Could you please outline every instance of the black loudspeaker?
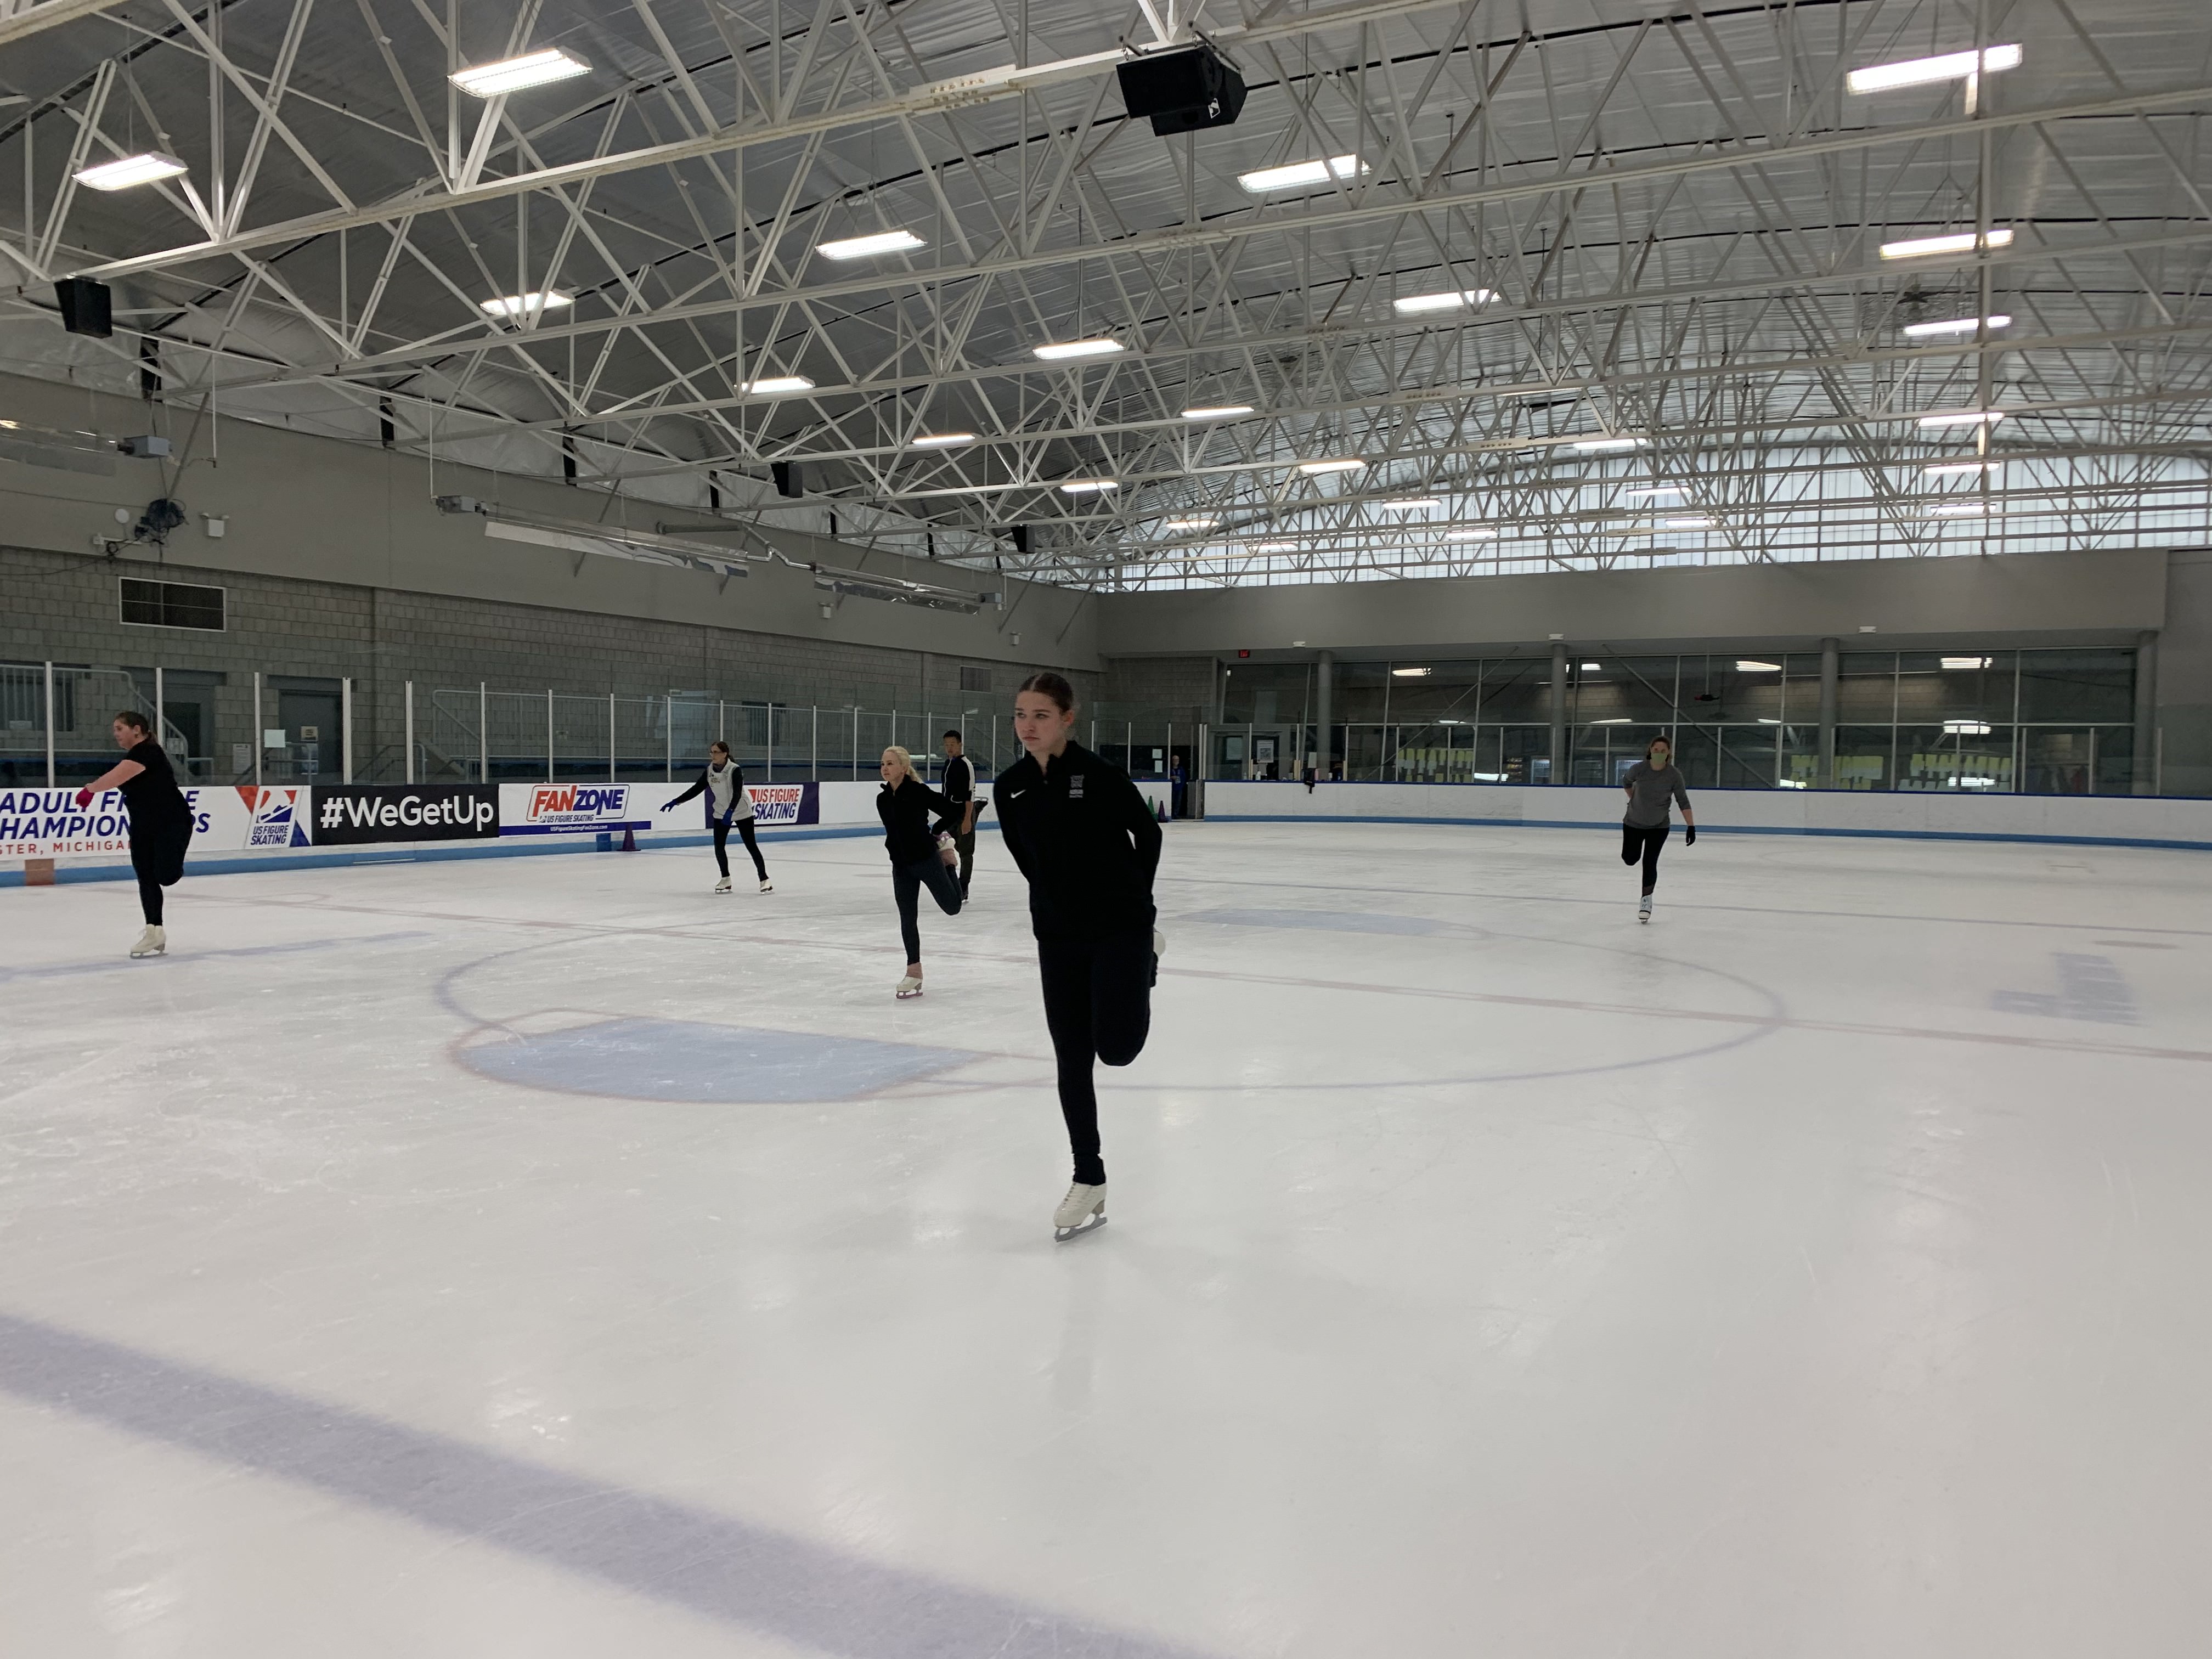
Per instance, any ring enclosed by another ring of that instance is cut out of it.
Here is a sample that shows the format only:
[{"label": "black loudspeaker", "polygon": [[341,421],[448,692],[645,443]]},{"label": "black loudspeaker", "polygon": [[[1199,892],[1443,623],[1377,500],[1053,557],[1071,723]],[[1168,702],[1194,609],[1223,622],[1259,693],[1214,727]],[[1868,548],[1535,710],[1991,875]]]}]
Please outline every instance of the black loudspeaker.
[{"label": "black loudspeaker", "polygon": [[1246,99],[1246,87],[1237,70],[1206,46],[1143,56],[1119,64],[1116,74],[1129,115],[1149,118],[1157,136],[1232,125],[1237,118]]},{"label": "black loudspeaker", "polygon": [[1018,555],[1026,556],[1030,553],[1030,526],[1026,525],[1017,525],[1010,527],[1010,535],[1014,550]]},{"label": "black loudspeaker", "polygon": [[55,291],[65,331],[100,339],[112,337],[112,292],[107,285],[88,277],[70,277],[56,283]]},{"label": "black loudspeaker", "polygon": [[801,497],[805,492],[799,479],[797,464],[790,462],[771,462],[770,466],[772,477],[776,493],[781,496],[790,498]]}]

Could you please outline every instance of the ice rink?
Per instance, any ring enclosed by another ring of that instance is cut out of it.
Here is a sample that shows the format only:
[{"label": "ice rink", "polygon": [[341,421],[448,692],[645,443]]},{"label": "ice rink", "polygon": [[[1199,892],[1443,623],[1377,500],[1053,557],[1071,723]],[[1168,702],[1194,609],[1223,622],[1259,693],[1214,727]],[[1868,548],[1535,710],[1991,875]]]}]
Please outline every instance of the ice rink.
[{"label": "ice rink", "polygon": [[1068,1174],[1021,893],[996,836],[984,836],[970,913],[923,916],[928,994],[895,1004],[900,954],[884,854],[869,839],[767,843],[776,892],[714,897],[703,849],[191,877],[170,896],[168,958],[126,961],[139,922],[128,883],[0,891],[0,1650],[40,1659],[753,1659],[826,1653],[852,1659],[2173,1659],[2204,1652],[2202,1576],[2212,1499],[2212,857],[2191,852],[1712,835],[1668,849],[1652,926],[1606,834],[1437,827],[1206,824],[1172,828],[1159,890],[1170,946],[1146,1054],[1103,1086],[1111,1225],[1057,1246],[1048,1220]]}]

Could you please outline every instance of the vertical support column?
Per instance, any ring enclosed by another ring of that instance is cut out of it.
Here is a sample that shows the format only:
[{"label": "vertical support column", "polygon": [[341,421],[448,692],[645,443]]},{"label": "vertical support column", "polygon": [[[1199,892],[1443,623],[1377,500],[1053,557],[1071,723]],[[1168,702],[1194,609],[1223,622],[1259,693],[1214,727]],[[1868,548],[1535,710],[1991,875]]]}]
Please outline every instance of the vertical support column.
[{"label": "vertical support column", "polygon": [[665,730],[665,781],[672,783],[673,771],[673,722],[672,694],[665,694],[664,725]]},{"label": "vertical support column", "polygon": [[410,784],[416,783],[416,760],[415,742],[414,683],[408,679],[404,684],[404,781]]},{"label": "vertical support column", "polygon": [[611,690],[609,696],[609,781],[611,784],[617,780],[617,715],[616,694]]},{"label": "vertical support column", "polygon": [[854,781],[858,781],[858,729],[860,712],[857,702],[852,708],[851,744],[848,763],[848,777]]},{"label": "vertical support column", "polygon": [[817,782],[820,779],[819,744],[819,706],[810,705],[810,777]]},{"label": "vertical support column", "polygon": [[155,670],[154,714],[155,720],[153,736],[155,742],[160,744],[165,741],[165,685],[163,667],[157,665]]},{"label": "vertical support column", "polygon": [[257,670],[253,675],[252,703],[253,727],[252,734],[253,781],[257,787],[261,785],[263,779],[263,746],[265,735],[263,722],[262,672]]},{"label": "vertical support column", "polygon": [[1820,641],[1818,755],[1816,765],[1815,787],[1823,791],[1836,788],[1835,763],[1837,724],[1839,704],[1839,641],[1832,637]]},{"label": "vertical support column", "polygon": [[547,758],[547,781],[550,783],[555,781],[556,763],[554,691],[549,687],[546,693],[545,728]]},{"label": "vertical support column", "polygon": [[2158,635],[2147,630],[2139,635],[2135,667],[2134,732],[2132,768],[2132,793],[2138,795],[2155,794],[2158,787],[2156,757],[2156,694]]},{"label": "vertical support column", "polygon": [[479,682],[479,781],[489,785],[488,693],[486,683]]},{"label": "vertical support column", "polygon": [[1563,642],[1554,641],[1552,646],[1552,669],[1550,687],[1548,783],[1555,786],[1564,782],[1566,766],[1566,726],[1567,646]]},{"label": "vertical support column", "polygon": [[341,682],[341,782],[349,785],[354,781],[355,748],[354,744],[354,679],[347,677]]},{"label": "vertical support column", "polygon": [[[1316,657],[1315,676],[1316,732],[1312,738],[1314,760],[1317,778],[1324,781],[1331,778],[1334,746],[1333,696],[1334,659],[1332,651],[1321,651]],[[1303,775],[1305,755],[1302,752],[1292,759],[1291,779]]]},{"label": "vertical support column", "polygon": [[774,776],[775,744],[775,706],[772,693],[767,703],[767,743],[764,781],[772,782]]},{"label": "vertical support column", "polygon": [[53,663],[50,660],[44,664],[44,720],[46,746],[46,782],[49,788],[56,787],[56,742]]}]

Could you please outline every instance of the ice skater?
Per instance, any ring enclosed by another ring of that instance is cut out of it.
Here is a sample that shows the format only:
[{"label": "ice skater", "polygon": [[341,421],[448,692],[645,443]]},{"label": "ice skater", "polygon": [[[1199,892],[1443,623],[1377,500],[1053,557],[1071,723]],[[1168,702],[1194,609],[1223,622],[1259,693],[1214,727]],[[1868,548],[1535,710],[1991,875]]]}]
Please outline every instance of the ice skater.
[{"label": "ice skater", "polygon": [[1673,763],[1670,741],[1662,735],[1650,741],[1645,759],[1632,765],[1622,779],[1626,799],[1621,857],[1625,865],[1642,864],[1642,889],[1638,913],[1639,921],[1648,923],[1652,915],[1658,859],[1669,836],[1671,804],[1680,803],[1686,829],[1685,845],[1694,845],[1697,831],[1683,775]]},{"label": "ice skater", "polygon": [[726,847],[728,834],[734,824],[756,869],[761,893],[774,890],[755,836],[754,810],[746,790],[741,769],[734,763],[728,744],[718,739],[710,744],[708,763],[689,789],[664,805],[665,812],[695,797],[705,794],[705,822],[713,836],[714,854],[720,871],[720,880],[714,891],[719,894],[732,891]]},{"label": "ice skater", "polygon": [[957,730],[948,730],[943,734],[942,746],[945,759],[941,776],[942,793],[964,811],[953,836],[959,860],[957,880],[964,904],[969,894],[975,853],[975,825],[981,803],[976,793],[974,763],[964,756],[963,735]]},{"label": "ice skater", "polygon": [[1013,725],[1025,755],[997,780],[994,790],[1006,845],[1028,884],[1047,1021],[1055,1054],[1059,1096],[1073,1156],[1073,1182],[1053,1218],[1056,1240],[1064,1241],[1104,1224],[1107,1188],[1093,1080],[1094,1061],[1127,1066],[1142,1052],[1149,1030],[1151,992],[1166,941],[1156,929],[1152,885],[1162,849],[1162,831],[1128,775],[1072,740],[1076,702],[1070,684],[1055,673],[1030,675],[1016,696]]},{"label": "ice skater", "polygon": [[145,927],[129,954],[135,959],[165,954],[164,889],[179,882],[195,817],[176,781],[170,761],[152,734],[145,717],[128,709],[113,716],[111,733],[126,756],[101,776],[78,790],[74,799],[80,809],[88,807],[98,793],[112,787],[121,790],[128,818],[131,863],[137,878]]},{"label": "ice skater", "polygon": [[925,887],[945,915],[958,915],[964,902],[951,863],[958,856],[947,825],[960,817],[962,809],[922,780],[908,750],[896,744],[883,750],[879,769],[884,786],[875,801],[884,826],[907,963],[905,974],[894,989],[900,1000],[922,994],[923,974],[918,921],[918,895]]}]

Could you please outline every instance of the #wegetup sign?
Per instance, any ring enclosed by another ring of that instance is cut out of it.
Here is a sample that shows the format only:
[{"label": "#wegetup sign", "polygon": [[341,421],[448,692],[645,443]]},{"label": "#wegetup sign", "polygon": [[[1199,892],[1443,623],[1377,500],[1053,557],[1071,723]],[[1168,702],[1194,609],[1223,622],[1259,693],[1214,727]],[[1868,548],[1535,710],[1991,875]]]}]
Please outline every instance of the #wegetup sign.
[{"label": "#wegetup sign", "polygon": [[[75,787],[0,788],[0,860],[117,860],[129,855],[129,820],[120,790],[103,791],[85,809],[76,806]],[[191,854],[307,845],[304,820],[310,791],[307,787],[191,787],[182,791],[195,818]]]},{"label": "#wegetup sign", "polygon": [[479,785],[340,785],[316,787],[299,793],[312,796],[312,842],[318,846],[489,838],[500,834],[500,805],[497,787]]}]

